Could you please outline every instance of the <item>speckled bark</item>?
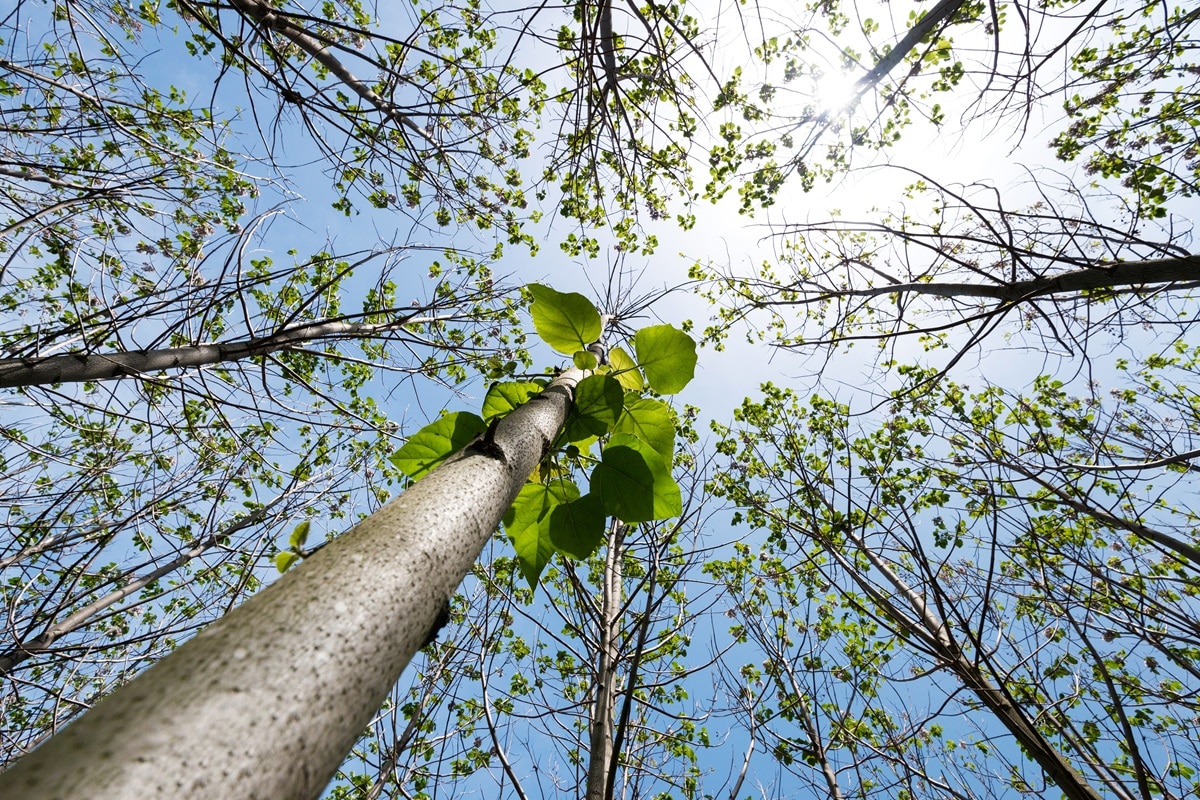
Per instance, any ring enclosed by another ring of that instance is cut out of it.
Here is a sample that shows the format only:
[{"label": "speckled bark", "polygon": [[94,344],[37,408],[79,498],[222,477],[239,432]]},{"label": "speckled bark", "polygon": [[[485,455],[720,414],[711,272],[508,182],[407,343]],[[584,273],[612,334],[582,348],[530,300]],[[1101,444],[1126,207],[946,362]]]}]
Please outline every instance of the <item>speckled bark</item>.
[{"label": "speckled bark", "polygon": [[497,527],[498,521],[563,425],[580,372],[571,369],[538,397],[511,413],[494,430],[494,446],[464,450],[371,516],[107,699],[0,776],[0,796],[36,800],[132,800],[204,798],[282,800],[317,798],[415,652],[422,646],[436,618]]}]

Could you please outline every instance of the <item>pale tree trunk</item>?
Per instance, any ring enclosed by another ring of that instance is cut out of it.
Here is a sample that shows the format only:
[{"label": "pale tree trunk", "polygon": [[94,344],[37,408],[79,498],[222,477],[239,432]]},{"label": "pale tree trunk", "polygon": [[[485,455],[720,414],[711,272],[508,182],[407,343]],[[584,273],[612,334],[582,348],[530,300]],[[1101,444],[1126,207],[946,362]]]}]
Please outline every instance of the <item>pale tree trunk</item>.
[{"label": "pale tree trunk", "polygon": [[585,795],[586,800],[605,800],[611,782],[609,772],[613,769],[614,723],[613,715],[615,701],[619,637],[621,626],[620,613],[622,606],[622,561],[625,524],[615,520],[609,528],[605,567],[602,580],[597,659],[594,682],[594,697],[590,725],[590,743],[589,762]]},{"label": "pale tree trunk", "polygon": [[341,320],[324,320],[297,324],[281,329],[270,335],[227,342],[158,349],[110,353],[70,354],[0,359],[0,388],[110,380],[131,377],[151,377],[156,373],[168,370],[197,368],[264,355],[332,340],[363,339],[401,332],[405,325],[414,325],[435,321],[437,317],[420,317],[410,314],[387,323],[366,323]]},{"label": "pale tree trunk", "polygon": [[489,539],[524,482],[551,447],[571,408],[574,386],[584,373],[572,369],[493,427],[488,436],[472,444],[282,578],[208,628],[0,775],[0,798],[126,800],[207,798],[295,800],[318,797],[414,654],[443,621],[449,600]]}]

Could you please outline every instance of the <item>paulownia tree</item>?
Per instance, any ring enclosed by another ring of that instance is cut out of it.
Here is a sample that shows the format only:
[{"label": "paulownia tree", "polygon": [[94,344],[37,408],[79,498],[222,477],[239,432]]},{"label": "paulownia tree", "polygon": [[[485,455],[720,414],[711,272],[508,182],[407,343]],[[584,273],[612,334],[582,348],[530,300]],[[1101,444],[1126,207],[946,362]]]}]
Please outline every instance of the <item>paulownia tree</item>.
[{"label": "paulownia tree", "polygon": [[700,564],[711,550],[701,524],[708,520],[699,498],[684,480],[685,502],[681,519],[627,526],[610,522],[599,550],[589,561],[555,560],[547,565],[537,589],[530,589],[508,542],[496,542],[468,579],[447,627],[423,664],[413,665],[421,676],[383,712],[380,724],[412,731],[398,752],[374,753],[377,736],[362,740],[334,784],[353,797],[355,791],[391,796],[437,792],[451,796],[486,791],[503,796],[529,797],[547,788],[582,796],[702,796],[728,765],[729,755],[720,747],[725,724],[707,691],[713,656],[705,656],[703,622],[718,594],[698,578]]},{"label": "paulownia tree", "polygon": [[[564,115],[561,136],[548,136],[554,174],[524,174],[552,93],[566,110],[574,96],[591,94],[599,38],[621,74],[602,91],[638,118],[648,86],[663,90],[659,111],[680,97],[695,98],[680,57],[662,60],[654,73],[634,74],[653,46],[686,53],[690,22],[675,7],[638,16],[645,40],[617,39],[633,16],[589,6],[575,20],[553,8],[495,14],[472,2],[374,8],[362,3],[152,2],[132,6],[103,2],[22,2],[0,16],[0,382],[5,388],[0,494],[10,509],[0,556],[6,613],[0,648],[5,720],[0,763],[18,757],[78,712],[256,590],[300,519],[324,519],[336,528],[377,509],[401,474],[386,460],[405,432],[409,388],[435,387],[431,410],[446,402],[443,390],[471,377],[508,378],[528,366],[515,291],[491,274],[490,263],[509,245],[535,246],[524,225],[538,217],[530,191],[588,199],[587,225],[598,224],[602,183],[625,181],[631,221],[640,189],[684,180],[681,143],[608,142],[609,129]],[[323,236],[311,210],[329,205],[354,224],[355,236]],[[584,171],[578,163],[598,147],[614,155]],[[632,226],[620,233],[629,247],[639,238]]]},{"label": "paulownia tree", "polygon": [[[681,514],[681,492],[671,476],[674,430],[666,437],[635,391],[627,398],[622,383],[674,394],[691,380],[696,360],[694,343],[684,334],[667,325],[640,329],[634,339],[635,358],[614,346],[615,365],[601,368],[603,323],[586,298],[534,285],[534,325],[549,345],[574,356],[575,365],[544,386],[497,383],[483,407],[491,422],[464,412],[447,415],[410,438],[393,458],[416,482],[395,500],[310,556],[297,570],[226,615],[2,774],[5,786],[29,798],[85,793],[116,798],[168,793],[181,797],[207,795],[216,784],[229,796],[318,796],[410,659],[448,619],[450,599],[505,513],[522,571],[533,585],[555,551],[586,558],[599,546],[607,514],[619,519],[612,530]],[[588,493],[539,465],[561,437],[567,442],[606,438],[592,466]],[[72,767],[61,769],[67,751]]]}]

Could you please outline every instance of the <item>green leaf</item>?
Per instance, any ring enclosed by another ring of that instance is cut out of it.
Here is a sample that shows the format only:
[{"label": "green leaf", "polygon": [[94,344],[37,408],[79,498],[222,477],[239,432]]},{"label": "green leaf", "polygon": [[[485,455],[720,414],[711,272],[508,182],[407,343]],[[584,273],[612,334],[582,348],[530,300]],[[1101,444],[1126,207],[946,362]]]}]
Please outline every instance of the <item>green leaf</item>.
[{"label": "green leaf", "polygon": [[505,515],[503,522],[516,551],[522,572],[532,588],[536,588],[540,574],[555,552],[555,548],[550,535],[550,521],[552,512],[558,507],[580,497],[579,489],[569,481],[559,479],[548,484],[528,483],[523,486],[509,511]]},{"label": "green leaf", "polygon": [[566,442],[577,442],[608,433],[623,411],[624,393],[618,381],[607,375],[592,375],[580,381],[576,388],[572,415],[568,422],[565,434]]},{"label": "green leaf", "polygon": [[550,516],[550,537],[553,544],[558,551],[578,560],[589,558],[598,548],[603,538],[607,516],[600,498],[594,494],[590,493],[580,498],[560,505],[553,509]]},{"label": "green leaf", "polygon": [[531,312],[535,328],[540,338],[556,351],[570,355],[585,349],[590,344],[598,340],[601,333],[601,318],[595,306],[583,295],[576,293],[562,293],[538,284],[530,284],[528,288],[534,299]]},{"label": "green leaf", "polygon": [[409,437],[405,444],[391,455],[389,460],[406,475],[416,480],[434,468],[451,455],[464,447],[487,429],[487,424],[478,416],[470,412],[453,412],[444,415]]},{"label": "green leaf", "polygon": [[482,418],[487,422],[504,416],[536,395],[540,393],[541,388],[538,384],[530,382],[507,382],[493,384],[489,387],[482,406]]},{"label": "green leaf", "polygon": [[670,408],[664,402],[651,398],[641,398],[629,393],[625,399],[624,409],[613,428],[613,433],[629,434],[647,443],[668,461],[673,457],[676,429]]},{"label": "green leaf", "polygon": [[289,538],[289,547],[293,550],[298,550],[303,547],[307,539],[310,528],[310,520],[305,520],[295,527]]},{"label": "green leaf", "polygon": [[682,513],[682,501],[680,488],[671,475],[669,463],[646,442],[627,434],[615,434],[610,439],[602,454],[602,460],[592,471],[590,491],[600,497],[605,512],[628,523],[635,523],[678,516]]},{"label": "green leaf", "polygon": [[614,347],[609,351],[608,360],[614,371],[613,375],[627,391],[641,391],[644,385],[642,374],[632,357],[620,347]]},{"label": "green leaf", "polygon": [[643,370],[652,389],[663,394],[672,394],[680,391],[693,379],[697,360],[695,343],[690,336],[670,325],[658,325],[641,329],[636,333],[634,342],[638,363]]},{"label": "green leaf", "polygon": [[278,553],[275,557],[275,564],[279,573],[284,573],[299,560],[300,556],[296,553],[291,551],[284,551]]},{"label": "green leaf", "polygon": [[597,369],[598,361],[594,353],[588,350],[581,350],[574,353],[572,359],[576,367],[582,370],[588,371]]}]

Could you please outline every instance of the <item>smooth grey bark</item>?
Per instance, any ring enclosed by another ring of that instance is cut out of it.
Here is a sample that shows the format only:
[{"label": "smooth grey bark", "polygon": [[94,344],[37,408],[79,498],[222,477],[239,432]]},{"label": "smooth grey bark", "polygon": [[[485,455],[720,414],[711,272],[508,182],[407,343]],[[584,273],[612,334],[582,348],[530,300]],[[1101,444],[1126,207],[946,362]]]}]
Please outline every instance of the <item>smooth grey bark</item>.
[{"label": "smooth grey bark", "polygon": [[119,379],[134,376],[142,376],[173,369],[193,368],[249,358],[324,340],[366,338],[399,331],[404,325],[432,321],[432,317],[418,318],[411,314],[395,321],[384,323],[360,323],[341,320],[326,320],[293,325],[268,336],[218,343],[117,353],[68,354],[40,357],[0,359],[0,388]]},{"label": "smooth grey bark", "polygon": [[594,695],[590,724],[588,773],[584,796],[586,800],[604,800],[608,799],[612,781],[609,774],[615,767],[613,756],[614,740],[614,713],[621,615],[623,601],[622,592],[623,584],[622,565],[625,524],[615,521],[609,527],[606,559],[602,585],[598,643],[594,681]]},{"label": "smooth grey bark", "polygon": [[571,369],[473,443],[373,514],[89,711],[0,776],[0,796],[32,800],[133,800],[206,798],[292,800],[318,797],[414,654],[428,641],[449,601],[531,472],[551,447],[572,405],[574,386],[585,373]]}]

